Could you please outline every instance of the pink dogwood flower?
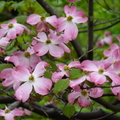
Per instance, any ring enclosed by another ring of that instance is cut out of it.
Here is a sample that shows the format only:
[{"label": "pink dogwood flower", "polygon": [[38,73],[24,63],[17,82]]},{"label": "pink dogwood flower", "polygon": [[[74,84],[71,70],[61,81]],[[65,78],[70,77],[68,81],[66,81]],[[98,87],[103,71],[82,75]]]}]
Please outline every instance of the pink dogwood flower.
[{"label": "pink dogwood flower", "polygon": [[96,84],[94,85],[100,85],[106,83],[104,82],[108,82],[106,78],[106,76],[110,77],[113,81],[118,81],[116,79],[116,75],[114,74],[115,73],[106,68],[106,66],[103,61],[97,64],[96,65],[93,61],[87,60],[86,60],[82,62],[81,65],[81,69],[85,70],[86,71],[90,72],[89,76],[90,74],[90,81],[94,83]]},{"label": "pink dogwood flower", "polygon": [[0,116],[2,116],[6,119],[4,120],[15,120],[14,117],[17,116],[24,116],[24,111],[21,109],[16,108],[12,110],[11,110],[6,107],[4,110],[0,110]]},{"label": "pink dogwood flower", "polygon": [[52,85],[52,81],[50,79],[43,77],[45,71],[46,71],[45,67],[49,66],[48,65],[46,62],[42,61],[38,63],[35,68],[33,72],[32,73],[30,69],[29,71],[26,67],[22,66],[17,66],[16,70],[13,71],[13,77],[17,80],[23,82],[23,84],[17,88],[16,92],[15,90],[15,95],[17,99],[22,101],[23,102],[27,101],[29,98],[31,91],[32,93],[32,91],[34,87],[34,91],[39,94],[41,95],[45,95],[48,94],[50,89],[51,89]]},{"label": "pink dogwood flower", "polygon": [[17,23],[17,21],[18,20],[14,19],[12,20],[7,24],[2,24],[0,25],[2,29],[0,29],[0,38],[5,36],[9,39],[14,39],[19,35],[21,35],[24,31],[25,29],[29,34],[30,32],[31,31],[27,29],[27,27],[21,24]]},{"label": "pink dogwood flower", "polygon": [[86,15],[85,14],[84,11],[80,10],[76,10],[76,6],[74,5],[71,6],[71,7],[67,5],[64,7],[64,11],[66,15],[66,17],[62,17],[58,18],[58,22],[59,26],[58,25],[57,31],[60,32],[64,30],[64,32],[65,36],[68,41],[72,40],[76,38],[78,33],[78,29],[76,25],[76,23],[84,23],[89,19],[86,17],[82,17]]},{"label": "pink dogwood flower", "polygon": [[74,102],[77,98],[77,101],[80,107],[88,107],[89,106],[91,101],[90,97],[95,98],[101,97],[102,96],[104,92],[103,89],[99,88],[92,88],[88,90],[86,89],[80,89],[79,85],[78,87],[77,85],[72,92],[68,95],[68,102],[72,104],[74,104]]},{"label": "pink dogwood flower", "polygon": [[[52,55],[52,56],[60,58],[61,57],[64,55],[64,50],[63,46],[61,46],[63,42],[63,41],[60,37],[55,34],[51,32],[50,33],[47,37],[46,33],[42,32],[38,33],[37,37],[34,37],[35,41],[36,40],[40,42],[34,45],[34,47],[35,53],[36,51],[38,56],[42,56],[46,54],[47,52],[51,53],[49,54]],[[69,49],[68,52],[70,52]],[[59,45],[60,43],[60,47]]]},{"label": "pink dogwood flower", "polygon": [[54,26],[54,21],[56,21],[57,17],[54,15],[49,17],[41,16],[37,14],[31,14],[28,18],[26,22],[31,25],[36,25],[37,23],[37,26],[36,30],[40,32],[45,32],[49,31],[48,23]]},{"label": "pink dogwood flower", "polygon": [[5,59],[6,61],[14,63],[15,66],[21,65],[25,65],[32,68],[33,70],[37,64],[38,63],[42,60],[40,58],[38,55],[37,57],[34,51],[32,45],[31,47],[27,47],[29,48],[25,51],[17,51],[13,53],[12,54],[11,56],[7,56]]},{"label": "pink dogwood flower", "polygon": [[79,61],[74,61],[72,62],[71,62],[67,65],[63,63],[61,63],[57,64],[58,69],[56,73],[55,71],[52,75],[52,79],[54,83],[55,81],[55,84],[58,80],[62,79],[63,76],[69,77],[69,73],[72,68],[75,67],[73,68],[78,68],[79,70],[80,66],[81,66]]}]

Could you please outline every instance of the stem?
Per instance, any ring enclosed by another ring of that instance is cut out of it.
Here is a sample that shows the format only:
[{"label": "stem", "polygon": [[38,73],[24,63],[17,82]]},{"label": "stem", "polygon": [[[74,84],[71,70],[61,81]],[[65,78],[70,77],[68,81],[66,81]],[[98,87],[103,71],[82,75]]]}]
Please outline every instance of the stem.
[{"label": "stem", "polygon": [[[89,52],[92,48],[93,50],[93,0],[88,0],[88,50]],[[88,53],[88,59],[92,60],[93,58],[93,51],[92,51]]]}]

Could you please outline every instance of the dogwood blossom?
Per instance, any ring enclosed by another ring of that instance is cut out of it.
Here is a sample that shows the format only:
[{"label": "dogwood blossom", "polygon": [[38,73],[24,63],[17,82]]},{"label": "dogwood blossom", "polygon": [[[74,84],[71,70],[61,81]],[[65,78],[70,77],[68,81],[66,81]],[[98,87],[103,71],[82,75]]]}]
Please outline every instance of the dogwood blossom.
[{"label": "dogwood blossom", "polygon": [[45,95],[48,94],[50,89],[51,89],[52,85],[52,83],[50,79],[43,77],[45,71],[46,71],[45,67],[49,65],[46,62],[42,61],[38,63],[35,68],[33,72],[30,72],[32,71],[26,68],[26,67],[21,65],[17,66],[16,71],[15,69],[12,73],[14,74],[12,74],[14,78],[15,79],[24,83],[16,89],[18,90],[15,91],[15,95],[17,99],[22,101],[23,102],[27,101],[29,99],[30,93],[31,93],[33,88],[34,88],[34,91],[39,94],[41,95]]},{"label": "dogwood blossom", "polygon": [[43,16],[36,14],[31,14],[28,18],[26,22],[31,25],[36,25],[37,23],[37,26],[36,30],[40,32],[45,32],[49,31],[50,28],[48,27],[48,23],[54,26],[54,20],[58,19],[57,18],[55,15],[48,17]]},{"label": "dogwood blossom", "polygon": [[72,92],[68,95],[68,102],[72,104],[74,104],[75,99],[77,99],[77,101],[79,105],[79,106],[84,107],[88,107],[89,106],[91,101],[90,97],[97,98],[102,96],[104,92],[103,89],[99,88],[92,88],[88,90],[86,89],[80,89],[79,85],[78,87],[77,85]]},{"label": "dogwood blossom", "polygon": [[87,22],[88,18],[86,17],[82,17],[84,16],[85,16],[85,15],[84,11],[80,10],[76,10],[76,6],[74,5],[71,6],[71,7],[67,5],[64,7],[64,11],[66,15],[66,17],[62,17],[58,18],[58,22],[59,26],[58,25],[57,31],[60,32],[64,30],[64,32],[65,36],[68,41],[73,40],[77,37],[78,31],[78,27],[77,29],[76,23],[83,23]]},{"label": "dogwood blossom", "polygon": [[52,75],[52,78],[53,82],[57,82],[58,80],[62,79],[63,76],[69,77],[69,73],[73,66],[75,68],[80,68],[80,66],[81,66],[79,61],[74,61],[72,62],[71,62],[67,65],[63,63],[61,63],[57,64],[58,69],[56,73],[55,71]]},{"label": "dogwood blossom", "polygon": [[17,20],[16,19],[12,19],[9,23],[5,24],[2,24],[0,25],[2,29],[0,29],[0,38],[5,36],[9,39],[14,39],[19,35],[21,35],[24,31],[25,29],[29,34],[30,32],[29,28],[28,30],[27,27],[21,24],[17,23]]},{"label": "dogwood blossom", "polygon": [[81,69],[85,70],[86,71],[90,72],[89,76],[90,74],[90,81],[94,83],[96,84],[94,85],[100,85],[105,83],[106,82],[107,82],[106,76],[110,77],[113,81],[117,81],[116,76],[114,73],[115,72],[113,72],[108,69],[106,69],[106,66],[103,61],[98,63],[99,64],[95,64],[95,62],[88,60],[86,60],[82,62],[81,65]]},{"label": "dogwood blossom", "polygon": [[39,56],[36,56],[35,51],[34,52],[32,45],[31,47],[27,47],[29,48],[25,51],[17,51],[11,54],[11,56],[4,57],[6,58],[4,59],[8,62],[10,62],[14,63],[15,66],[20,65],[25,65],[34,69],[38,62],[39,63],[41,60]]},{"label": "dogwood blossom", "polygon": [[4,110],[0,110],[0,116],[2,116],[6,119],[4,120],[15,120],[14,117],[17,116],[24,116],[24,111],[21,109],[16,108],[12,110],[11,110],[6,107]]},{"label": "dogwood blossom", "polygon": [[[34,49],[38,56],[42,56],[46,54],[47,52],[51,53],[49,54],[52,55],[52,56],[60,58],[61,57],[64,55],[64,49],[62,45],[61,47],[62,44],[60,43],[63,43],[63,41],[60,37],[55,34],[51,32],[50,33],[47,37],[46,33],[42,32],[39,32],[37,36],[38,37],[34,37],[35,40],[40,41],[40,42],[34,45]],[[68,52],[71,52],[69,50],[68,48]],[[60,44],[60,47],[59,45]]]}]

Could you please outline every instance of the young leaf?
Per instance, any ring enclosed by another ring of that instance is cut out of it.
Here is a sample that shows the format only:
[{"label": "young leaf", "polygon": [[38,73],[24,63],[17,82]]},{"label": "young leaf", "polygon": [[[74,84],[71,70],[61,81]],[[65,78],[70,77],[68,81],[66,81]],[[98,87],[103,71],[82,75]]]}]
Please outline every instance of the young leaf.
[{"label": "young leaf", "polygon": [[0,1],[0,13],[4,10],[5,2],[6,1]]},{"label": "young leaf", "polygon": [[65,106],[64,105],[63,111],[64,115],[68,117],[69,118],[70,118],[74,115],[75,111],[75,107],[69,103]]},{"label": "young leaf", "polygon": [[60,92],[66,89],[69,85],[69,80],[65,79],[62,79],[60,80],[55,84],[53,92],[56,93]]},{"label": "young leaf", "polygon": [[51,79],[52,73],[47,71],[44,73],[44,77]]},{"label": "young leaf", "polygon": [[80,77],[82,73],[83,72],[79,69],[74,68],[74,70],[73,68],[70,72],[70,79],[76,79]]},{"label": "young leaf", "polygon": [[1,64],[0,65],[0,71],[1,71],[6,68],[12,68],[14,66],[11,64],[7,64],[3,63]]}]

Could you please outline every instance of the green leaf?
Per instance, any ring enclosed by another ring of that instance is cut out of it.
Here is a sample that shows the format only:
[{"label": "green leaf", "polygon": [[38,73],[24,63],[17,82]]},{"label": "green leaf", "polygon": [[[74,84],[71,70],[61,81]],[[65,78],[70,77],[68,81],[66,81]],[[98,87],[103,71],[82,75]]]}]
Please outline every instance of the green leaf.
[{"label": "green leaf", "polygon": [[75,111],[75,107],[69,103],[65,106],[64,105],[63,111],[64,115],[68,117],[69,118],[70,118],[74,115]]},{"label": "green leaf", "polygon": [[14,66],[11,64],[7,64],[3,63],[1,64],[0,65],[0,73],[3,69],[8,68],[12,68]]},{"label": "green leaf", "polygon": [[76,79],[80,77],[81,75],[82,77],[82,71],[79,69],[74,68],[74,70],[73,68],[70,72],[70,79]]},{"label": "green leaf", "polygon": [[0,14],[3,10],[5,5],[5,1],[0,1]]},{"label": "green leaf", "polygon": [[57,67],[55,63],[52,61],[46,61],[49,63],[50,67],[46,67],[46,70],[54,72],[57,71]]},{"label": "green leaf", "polygon": [[53,92],[56,93],[60,92],[66,89],[69,85],[69,80],[65,79],[62,79],[60,80],[56,83],[54,87]]},{"label": "green leaf", "polygon": [[44,73],[44,77],[51,79],[52,73],[47,71]]}]

